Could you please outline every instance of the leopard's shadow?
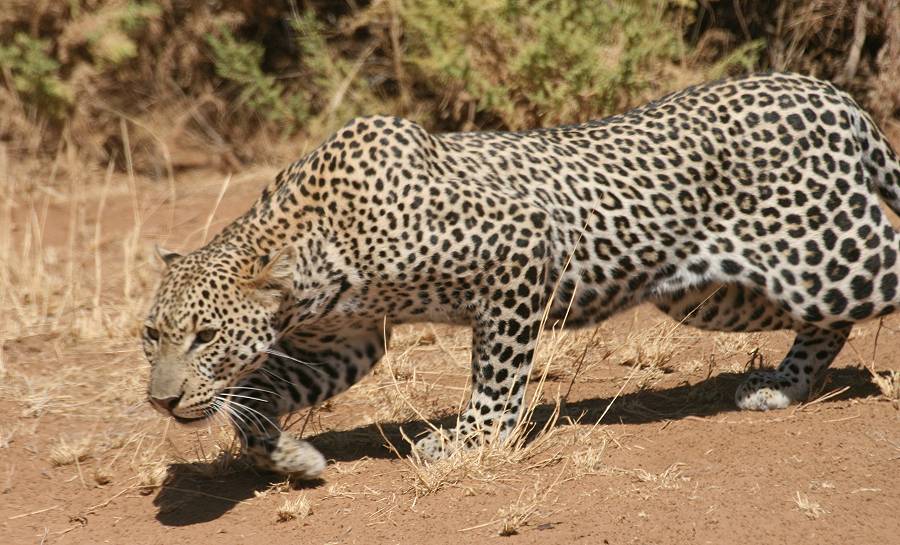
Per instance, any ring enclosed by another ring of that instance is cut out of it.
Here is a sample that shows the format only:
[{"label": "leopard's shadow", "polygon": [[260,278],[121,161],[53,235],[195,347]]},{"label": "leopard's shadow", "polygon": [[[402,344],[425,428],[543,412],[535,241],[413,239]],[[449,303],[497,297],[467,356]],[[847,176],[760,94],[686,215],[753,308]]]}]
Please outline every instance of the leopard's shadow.
[{"label": "leopard's shadow", "polygon": [[[274,484],[284,482],[284,477],[273,473],[261,472],[237,462],[226,471],[217,470],[215,463],[195,462],[193,463],[179,463],[170,465],[165,479],[153,501],[158,510],[156,517],[158,521],[167,526],[183,526],[211,521],[219,518],[243,501],[254,497],[256,492],[262,492]],[[296,489],[315,488],[325,483],[322,479],[307,481],[292,481],[291,486]]]},{"label": "leopard's shadow", "polygon": [[[605,423],[639,424],[681,419],[690,416],[701,417],[738,411],[734,402],[734,393],[740,383],[746,378],[746,374],[724,372],[695,383],[655,390],[643,390],[621,395],[613,401],[613,397],[594,397],[567,403],[562,409],[558,423],[563,424],[576,420],[581,424],[592,425],[601,421]],[[403,436],[413,439],[431,429],[430,424],[420,421],[380,424],[381,431],[374,425],[368,425],[349,430],[324,432],[308,439],[329,459],[336,461],[354,461],[363,457],[380,458],[394,458],[399,454],[404,457],[410,453],[410,445]],[[837,368],[829,371],[827,391],[848,389],[827,399],[825,403],[850,399],[877,396],[880,392],[873,383],[867,370],[860,368]],[[544,404],[537,407],[531,419],[535,429],[541,429],[554,412],[554,404]],[[447,427],[455,425],[455,414],[444,418],[432,420],[433,425]],[[396,453],[385,444],[389,441]]]},{"label": "leopard's shadow", "polygon": [[[615,401],[610,397],[598,397],[569,402],[563,409],[560,422],[575,420],[588,426],[601,421],[608,423],[638,424],[680,419],[689,416],[707,416],[735,411],[733,392],[746,375],[735,373],[721,373],[700,382],[656,390],[646,390],[621,395]],[[210,465],[202,463],[171,464],[166,478],[153,502],[158,507],[157,520],[168,526],[183,526],[217,519],[242,501],[285,479],[279,475],[262,472],[243,466],[215,476]],[[420,420],[401,423],[362,426],[349,430],[327,431],[307,439],[328,458],[334,461],[354,461],[365,457],[387,459],[409,455],[410,447],[404,436],[412,438],[430,429],[429,424]],[[829,398],[827,402],[879,395],[865,368],[841,368],[830,370],[828,390],[850,387],[838,395]],[[538,430],[552,416],[554,405],[544,403],[535,410],[532,420]],[[292,482],[294,488],[315,488],[323,485],[325,481],[321,480]],[[454,425],[455,415],[435,420],[431,424],[447,427]]]}]

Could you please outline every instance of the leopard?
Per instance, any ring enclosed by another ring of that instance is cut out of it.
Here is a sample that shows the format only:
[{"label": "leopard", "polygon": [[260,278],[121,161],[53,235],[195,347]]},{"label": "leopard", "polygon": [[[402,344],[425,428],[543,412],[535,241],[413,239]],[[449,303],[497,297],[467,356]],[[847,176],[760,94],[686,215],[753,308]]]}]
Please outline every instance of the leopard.
[{"label": "leopard", "polygon": [[794,331],[794,343],[777,368],[750,369],[735,393],[737,409],[768,412],[804,402],[842,348],[855,324],[892,313],[898,303],[898,235],[887,211],[900,212],[900,164],[884,133],[850,95],[828,82],[798,74],[772,72],[702,83],[617,115],[579,124],[529,130],[432,133],[409,119],[380,115],[354,118],[308,154],[278,173],[248,210],[201,247],[185,254],[159,249],[163,273],[140,333],[150,367],[148,400],[160,412],[184,424],[224,415],[234,424],[244,454],[257,468],[312,479],[326,468],[326,458],[308,442],[279,424],[279,418],[302,408],[319,405],[363,379],[388,350],[391,331],[397,324],[433,322],[472,328],[470,395],[455,424],[428,430],[412,447],[426,459],[439,459],[461,449],[503,441],[520,422],[525,391],[540,332],[550,323],[567,328],[588,327],[637,304],[650,303],[677,321],[700,330],[733,332]]}]

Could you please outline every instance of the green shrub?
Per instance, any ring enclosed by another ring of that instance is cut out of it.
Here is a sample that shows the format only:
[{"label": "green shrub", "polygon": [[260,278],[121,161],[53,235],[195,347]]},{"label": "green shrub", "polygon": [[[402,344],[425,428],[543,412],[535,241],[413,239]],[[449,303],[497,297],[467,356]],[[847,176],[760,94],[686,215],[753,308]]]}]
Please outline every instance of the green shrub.
[{"label": "green shrub", "polygon": [[0,45],[0,68],[12,87],[22,100],[54,119],[62,119],[72,101],[71,89],[59,78],[60,63],[49,54],[50,46],[48,41],[31,38],[26,33],[17,33],[9,46]]},{"label": "green shrub", "polygon": [[316,116],[312,121],[313,126],[306,128],[308,132],[328,133],[355,116],[380,111],[379,104],[387,101],[375,97],[368,85],[363,74],[364,65],[373,52],[371,48],[364,50],[357,59],[348,59],[340,54],[340,48],[330,45],[326,36],[326,29],[313,11],[307,11],[292,18],[291,25],[300,54],[298,60],[307,76],[298,91],[308,100]]},{"label": "green shrub", "polygon": [[745,43],[738,46],[732,51],[716,62],[706,71],[710,79],[717,79],[734,73],[739,74],[748,73],[757,69],[760,57],[766,46],[765,40],[761,39],[757,39]]},{"label": "green shrub", "polygon": [[212,51],[215,70],[218,76],[234,83],[238,86],[238,105],[259,114],[268,122],[286,122],[289,128],[294,128],[309,118],[309,112],[305,103],[300,96],[287,94],[284,87],[273,75],[264,72],[261,65],[264,53],[264,47],[260,43],[239,41],[229,29],[222,27],[217,34],[209,34],[206,40]]},{"label": "green shrub", "polygon": [[[0,125],[0,141],[11,141],[39,131],[51,151],[67,127],[75,146],[96,160],[108,161],[110,149],[118,149],[122,116],[134,120],[134,154],[146,153],[146,165],[160,161],[158,140],[177,148],[184,142],[249,159],[275,153],[272,138],[297,133],[316,141],[356,114],[392,113],[409,117],[435,130],[516,129],[577,122],[615,113],[689,84],[767,67],[795,70],[837,80],[886,123],[898,110],[892,76],[900,65],[889,48],[899,39],[889,0],[870,2],[866,41],[855,77],[846,81],[848,52],[854,44],[856,10],[845,10],[846,0],[802,0],[742,3],[738,13],[732,3],[689,0],[380,0],[368,2],[262,2],[258,0],[179,1],[167,0],[73,0],[46,2],[4,0],[10,9],[0,9],[0,114],[10,117]],[[23,113],[9,108],[18,101],[28,106]],[[782,24],[771,23],[776,11]]]},{"label": "green shrub", "polygon": [[138,53],[138,45],[134,37],[148,22],[159,17],[163,10],[157,5],[151,2],[140,2],[130,1],[122,5],[114,4],[87,17],[85,37],[91,54],[96,63],[104,67],[115,67],[127,60],[135,58]]},{"label": "green shrub", "polygon": [[411,62],[420,70],[427,85],[443,94],[461,110],[472,109],[498,117],[504,126],[516,128],[576,121],[615,112],[630,104],[634,95],[655,79],[660,67],[678,62],[686,51],[681,38],[682,30],[666,13],[670,3],[660,0],[533,0],[421,0],[404,3],[402,12]]},{"label": "green shrub", "polygon": [[314,12],[309,11],[297,15],[290,21],[297,50],[296,64],[302,77],[281,79],[264,71],[262,65],[265,49],[260,43],[238,40],[226,27],[206,38],[212,52],[216,75],[238,85],[238,104],[250,113],[258,114],[268,121],[287,123],[284,127],[288,132],[301,128],[307,132],[326,133],[349,119],[374,107],[376,102],[364,82],[359,77],[361,64],[342,57],[336,48],[329,45],[323,25],[318,21]]}]

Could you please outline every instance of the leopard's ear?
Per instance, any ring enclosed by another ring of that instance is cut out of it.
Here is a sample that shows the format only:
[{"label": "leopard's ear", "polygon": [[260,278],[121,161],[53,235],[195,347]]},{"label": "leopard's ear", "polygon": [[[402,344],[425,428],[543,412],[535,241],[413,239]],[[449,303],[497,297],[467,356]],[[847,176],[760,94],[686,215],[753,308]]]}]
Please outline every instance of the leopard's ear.
[{"label": "leopard's ear", "polygon": [[167,268],[175,262],[183,257],[182,254],[168,250],[156,245],[155,248],[155,252],[157,256]]},{"label": "leopard's ear", "polygon": [[297,259],[296,249],[289,245],[274,253],[258,257],[253,269],[253,283],[258,289],[269,290],[289,291],[293,286],[294,275]]}]

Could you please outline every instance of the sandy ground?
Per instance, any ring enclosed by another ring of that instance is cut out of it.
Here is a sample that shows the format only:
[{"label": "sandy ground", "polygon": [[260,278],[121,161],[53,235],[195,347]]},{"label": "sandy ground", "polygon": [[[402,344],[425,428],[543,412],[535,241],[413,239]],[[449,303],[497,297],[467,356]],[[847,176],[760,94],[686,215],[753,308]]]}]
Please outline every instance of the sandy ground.
[{"label": "sandy ground", "polygon": [[[3,289],[27,292],[23,297],[4,296],[0,362],[0,543],[267,543],[668,543],[898,543],[900,526],[900,410],[871,379],[869,366],[883,373],[900,370],[900,314],[856,329],[813,402],[783,411],[745,414],[733,409],[733,391],[749,365],[776,365],[792,341],[789,333],[717,334],[681,327],[649,307],[639,307],[591,330],[561,334],[548,330],[533,376],[547,375],[541,394],[533,401],[536,429],[522,451],[487,451],[427,466],[410,459],[404,437],[424,431],[423,418],[446,423],[465,397],[469,332],[438,325],[403,327],[396,332],[388,355],[371,377],[313,412],[297,415],[291,422],[331,460],[320,481],[294,482],[255,471],[232,458],[231,432],[219,425],[184,429],[156,415],[143,399],[148,367],[137,345],[137,328],[157,271],[149,249],[159,241],[175,249],[191,249],[247,207],[274,170],[261,168],[230,180],[223,194],[223,176],[214,172],[179,175],[177,187],[115,175],[105,187],[80,194],[18,196],[6,208],[7,259],[12,259]],[[57,312],[46,301],[48,295],[75,301]],[[41,225],[40,247],[24,248],[35,225]]]}]

